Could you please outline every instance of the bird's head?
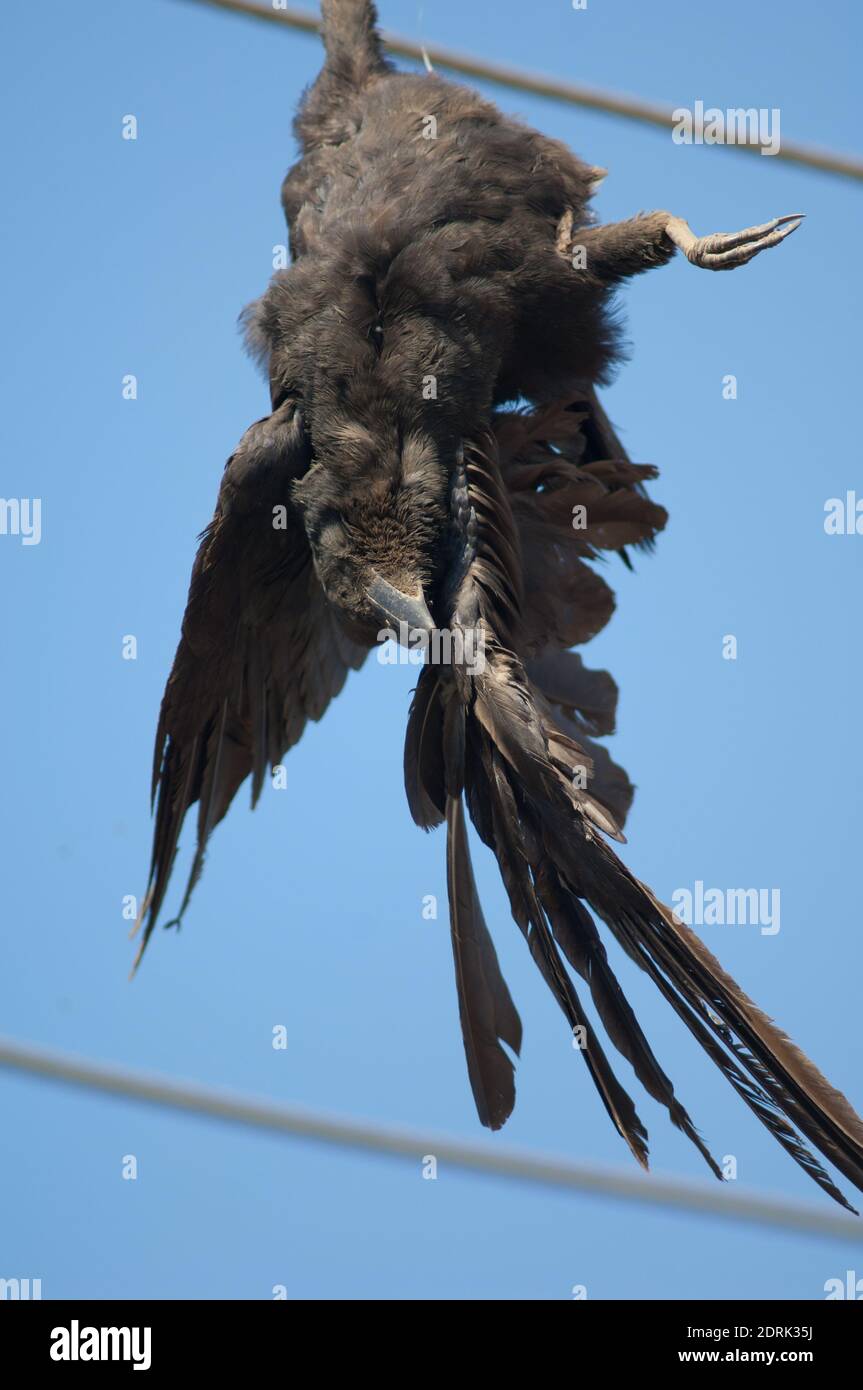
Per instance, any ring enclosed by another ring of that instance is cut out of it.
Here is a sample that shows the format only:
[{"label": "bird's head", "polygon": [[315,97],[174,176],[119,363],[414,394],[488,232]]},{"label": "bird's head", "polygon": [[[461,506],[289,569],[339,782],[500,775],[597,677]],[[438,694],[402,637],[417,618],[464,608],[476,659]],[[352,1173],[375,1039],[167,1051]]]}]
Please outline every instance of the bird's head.
[{"label": "bird's head", "polygon": [[[414,434],[401,441],[374,435],[354,422],[343,425],[338,441],[319,441],[314,467],[294,485],[294,500],[301,511],[318,578],[343,627],[355,640],[372,644],[391,632],[399,641],[410,643],[410,632],[430,632],[435,626],[433,611],[450,539],[447,472],[430,440]],[[326,443],[336,445],[331,456]]]}]

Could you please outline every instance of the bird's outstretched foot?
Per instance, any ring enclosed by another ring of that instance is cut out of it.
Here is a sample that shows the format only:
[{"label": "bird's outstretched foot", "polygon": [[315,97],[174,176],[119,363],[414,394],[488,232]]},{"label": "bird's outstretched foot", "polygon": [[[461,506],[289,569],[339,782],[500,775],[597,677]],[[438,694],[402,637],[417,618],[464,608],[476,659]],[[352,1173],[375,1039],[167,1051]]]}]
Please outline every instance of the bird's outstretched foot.
[{"label": "bird's outstretched foot", "polygon": [[793,214],[776,218],[763,224],[732,233],[717,233],[697,238],[685,220],[671,216],[665,228],[666,236],[684,252],[690,262],[699,267],[714,270],[729,270],[745,264],[760,252],[778,244],[798,227],[805,214]]}]

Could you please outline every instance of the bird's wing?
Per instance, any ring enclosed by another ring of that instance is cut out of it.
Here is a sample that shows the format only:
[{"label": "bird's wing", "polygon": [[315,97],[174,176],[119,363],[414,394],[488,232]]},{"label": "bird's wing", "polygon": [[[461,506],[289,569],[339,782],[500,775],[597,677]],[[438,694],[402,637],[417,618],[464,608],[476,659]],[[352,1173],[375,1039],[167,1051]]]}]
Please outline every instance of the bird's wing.
[{"label": "bird's wing", "polygon": [[139,916],[143,934],[138,961],[157,921],[166,892],[186,811],[198,802],[196,851],[180,911],[181,916],[201,871],[208,837],[246,776],[252,773],[252,805],[257,801],[266,773],[300,738],[308,719],[318,720],[343,685],[349,668],[358,668],[367,652],[346,639],[336,624],[315,574],[302,525],[291,504],[291,485],[308,467],[308,451],[301,411],[290,400],[248,430],[226,465],[213,518],[202,536],[193,568],[181,638],[163,698],[155,745],[152,789],[156,813],[149,883]]},{"label": "bird's wing", "polygon": [[534,698],[564,733],[577,741],[582,749],[593,795],[611,811],[619,827],[624,825],[635,791],[628,777],[596,737],[614,733],[618,689],[609,672],[589,670],[569,647],[588,641],[607,623],[616,606],[612,589],[591,563],[613,550],[629,565],[629,548],[648,549],[667,520],[667,512],[648,497],[644,485],[657,474],[654,466],[632,464],[590,384],[584,384],[569,399],[529,412],[499,412],[493,420],[497,460],[509,500],[519,556],[522,595],[520,619],[514,638],[523,660]]},{"label": "bird's wing", "polygon": [[607,551],[617,551],[628,564],[628,547],[648,548],[667,522],[667,513],[647,496],[644,483],[658,475],[655,466],[632,464],[615,433],[592,387],[586,386],[568,400],[528,412],[498,413],[493,422],[499,467],[509,500],[520,551],[523,595],[519,649],[525,659],[588,642],[609,621],[615,606],[613,591],[590,564]]},{"label": "bird's wing", "polygon": [[[847,1101],[726,974],[698,937],[629,872],[607,841],[620,836],[612,812],[575,775],[586,757],[578,739],[564,732],[550,701],[538,697],[519,654],[516,637],[524,618],[518,527],[491,436],[482,449],[467,450],[465,473],[473,542],[471,559],[453,604],[452,627],[473,627],[484,636],[484,661],[473,666],[425,667],[423,704],[438,711],[425,725],[425,745],[406,762],[409,802],[426,820],[455,819],[452,804],[464,793],[475,828],[496,856],[515,918],[543,975],[564,1013],[610,1116],[638,1160],[647,1165],[647,1136],[631,1099],[617,1079],[583,1011],[565,962],[587,981],[602,1026],[650,1095],[666,1106],[672,1122],[692,1140],[718,1177],[722,1176],[653,1053],[613,973],[590,909],[605,923],[628,955],[648,974],[741,1097],[804,1170],[839,1203],[849,1205],[801,1135],[863,1191],[863,1124]],[[546,676],[553,688],[561,674],[553,670]]]}]

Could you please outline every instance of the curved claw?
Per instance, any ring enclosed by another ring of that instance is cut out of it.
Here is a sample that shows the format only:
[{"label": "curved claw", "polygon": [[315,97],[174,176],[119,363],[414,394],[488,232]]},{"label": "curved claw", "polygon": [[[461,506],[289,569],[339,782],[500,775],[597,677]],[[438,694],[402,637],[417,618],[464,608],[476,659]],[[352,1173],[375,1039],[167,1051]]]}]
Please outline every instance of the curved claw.
[{"label": "curved claw", "polygon": [[778,244],[799,227],[805,215],[801,213],[775,218],[768,222],[733,233],[716,233],[697,239],[683,219],[672,217],[667,224],[666,233],[670,240],[684,252],[690,262],[700,267],[715,270],[727,270],[745,264],[760,252]]}]

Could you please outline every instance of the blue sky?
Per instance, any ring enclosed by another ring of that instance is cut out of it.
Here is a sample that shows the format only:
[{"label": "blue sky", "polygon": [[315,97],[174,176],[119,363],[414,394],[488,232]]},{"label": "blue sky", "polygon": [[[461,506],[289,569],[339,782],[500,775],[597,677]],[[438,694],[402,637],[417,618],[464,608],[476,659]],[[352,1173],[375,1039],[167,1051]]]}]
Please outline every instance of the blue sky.
[{"label": "blue sky", "polygon": [[[288,790],[266,794],[253,817],[244,793],[219,831],[181,934],[159,933],[133,985],[122,897],[142,891],[149,849],[148,780],[158,702],[174,651],[197,534],[209,518],[223,462],[247,425],[267,411],[267,389],[241,351],[236,314],[264,288],[283,232],[277,190],[294,152],[289,123],[299,94],[320,66],[317,41],[175,0],[50,2],[3,10],[7,204],[2,223],[5,313],[0,495],[42,498],[41,544],[0,536],[7,678],[4,684],[0,1032],[34,1043],[346,1115],[625,1168],[628,1158],[525,951],[488,854],[475,856],[487,915],[526,1030],[515,1115],[500,1136],[480,1130],[465,1075],[446,922],[422,919],[423,895],[445,896],[443,835],[425,836],[411,824],[401,785],[402,737],[413,671],[370,662],[289,758]],[[824,502],[863,485],[859,448],[860,187],[768,158],[675,144],[662,131],[498,91],[494,99],[611,171],[597,199],[604,221],[667,206],[707,233],[802,209],[808,222],[787,244],[734,275],[712,276],[678,262],[635,283],[623,295],[632,357],[604,399],[633,457],[662,469],[653,494],[671,510],[670,528],[633,575],[610,563],[619,611],[586,658],[613,671],[623,691],[614,750],[639,786],[625,858],[664,897],[693,884],[781,889],[781,930],[770,937],[752,926],[702,928],[726,966],[856,1103],[863,1106],[863,1034],[860,1027],[861,656],[858,613],[863,537],[824,535]],[[44,1296],[268,1298],[277,1283],[292,1297],[566,1299],[578,1283],[593,1297],[816,1298],[863,1255],[853,1248],[451,1173],[423,1182],[418,1167],[229,1129],[2,1073],[0,1276],[42,1278]],[[718,11],[625,0],[467,6],[454,0],[383,0],[383,24],[404,34],[673,105],[779,107],[785,137],[852,151],[855,142],[859,5],[729,1]],[[740,1186],[816,1203],[821,1198],[727,1087],[646,980],[619,961],[621,978],[678,1090],[716,1154],[737,1156]],[[657,1105],[639,1095],[656,1171],[690,1180],[707,1174]],[[138,1180],[121,1179],[124,1154],[138,1157]],[[138,117],[138,140],[120,138],[124,115]],[[138,376],[138,400],[121,398],[125,374]],[[738,400],[722,400],[725,374],[737,375]],[[738,637],[738,660],[722,659],[724,635]],[[121,659],[124,635],[137,637],[137,661]],[[282,1023],[289,1047],[273,1051],[272,1028]]]}]

